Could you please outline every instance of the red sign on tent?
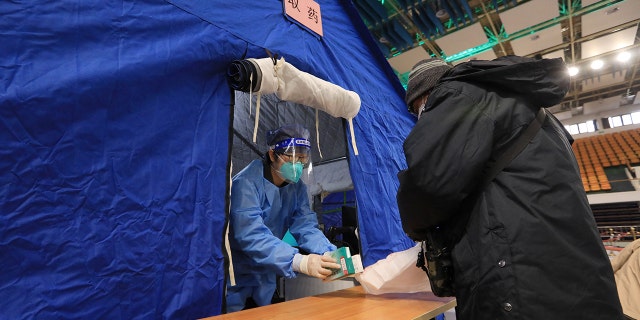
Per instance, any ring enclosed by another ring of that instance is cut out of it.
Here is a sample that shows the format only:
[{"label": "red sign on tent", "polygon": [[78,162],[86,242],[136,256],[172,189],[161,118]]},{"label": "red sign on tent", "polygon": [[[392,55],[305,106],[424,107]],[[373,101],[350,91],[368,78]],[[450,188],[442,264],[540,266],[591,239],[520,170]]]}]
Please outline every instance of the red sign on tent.
[{"label": "red sign on tent", "polygon": [[319,4],[312,0],[283,0],[285,15],[318,35],[323,36],[320,8]]}]

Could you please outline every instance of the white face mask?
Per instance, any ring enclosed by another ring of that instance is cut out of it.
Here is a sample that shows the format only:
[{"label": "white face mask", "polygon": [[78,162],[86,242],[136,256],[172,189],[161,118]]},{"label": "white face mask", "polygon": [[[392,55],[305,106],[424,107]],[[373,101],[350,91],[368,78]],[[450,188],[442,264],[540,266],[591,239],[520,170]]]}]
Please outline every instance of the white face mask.
[{"label": "white face mask", "polygon": [[423,96],[421,104],[419,105],[417,113],[414,113],[412,105],[411,108],[409,110],[411,114],[415,115],[417,118],[419,120],[422,114],[425,110],[426,109],[426,105],[430,91],[424,96]]},{"label": "white face mask", "polygon": [[425,110],[426,106],[426,98],[423,103],[419,106],[419,110],[417,116],[418,120],[420,119],[421,115]]}]

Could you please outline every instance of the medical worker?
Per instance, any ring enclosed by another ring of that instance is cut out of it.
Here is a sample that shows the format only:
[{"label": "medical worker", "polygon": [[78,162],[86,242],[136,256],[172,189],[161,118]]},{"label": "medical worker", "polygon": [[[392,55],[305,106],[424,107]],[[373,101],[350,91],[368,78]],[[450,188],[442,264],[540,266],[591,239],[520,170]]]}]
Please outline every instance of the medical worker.
[{"label": "medical worker", "polygon": [[[311,210],[306,187],[300,179],[304,168],[310,161],[309,130],[299,125],[287,125],[267,133],[267,143],[269,148],[263,160],[254,160],[233,178],[231,192],[230,225],[229,242],[231,247],[233,268],[236,286],[227,281],[227,312],[239,311],[252,304],[249,298],[258,306],[269,305],[275,292],[277,275],[294,279],[297,271],[322,280],[332,273],[331,269],[340,269],[333,258],[322,254],[336,249],[318,227],[316,213]],[[310,254],[303,254],[297,249],[281,240],[288,229],[302,249]]]}]

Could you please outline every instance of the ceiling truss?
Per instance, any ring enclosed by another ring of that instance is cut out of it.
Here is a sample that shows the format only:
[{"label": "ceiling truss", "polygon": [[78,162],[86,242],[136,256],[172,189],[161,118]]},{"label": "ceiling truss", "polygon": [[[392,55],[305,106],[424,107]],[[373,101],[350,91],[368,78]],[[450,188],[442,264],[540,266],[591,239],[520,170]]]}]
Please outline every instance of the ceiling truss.
[{"label": "ceiling truss", "polygon": [[[431,56],[442,58],[453,64],[475,59],[487,60],[506,55],[517,55],[540,58],[562,57],[568,66],[580,67],[581,72],[573,77],[570,91],[560,105],[552,109],[557,111],[574,110],[588,102],[618,96],[622,98],[635,95],[640,89],[640,33],[640,1],[636,0],[425,0],[418,1],[403,0],[353,0],[368,28],[403,83],[411,66],[421,59]],[[630,60],[625,63],[614,62],[616,55],[622,52],[632,53]],[[607,61],[602,69],[595,71],[590,70],[590,63],[598,59]]]}]

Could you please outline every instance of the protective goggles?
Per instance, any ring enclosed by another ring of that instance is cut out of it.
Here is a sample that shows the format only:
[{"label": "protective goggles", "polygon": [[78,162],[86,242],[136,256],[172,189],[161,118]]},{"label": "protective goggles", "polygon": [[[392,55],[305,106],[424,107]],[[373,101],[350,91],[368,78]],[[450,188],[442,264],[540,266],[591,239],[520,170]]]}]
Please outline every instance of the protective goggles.
[{"label": "protective goggles", "polygon": [[281,141],[275,144],[272,148],[284,161],[289,162],[299,162],[306,166],[309,162],[310,158],[310,143],[308,140],[299,138],[292,138],[285,140]]}]

